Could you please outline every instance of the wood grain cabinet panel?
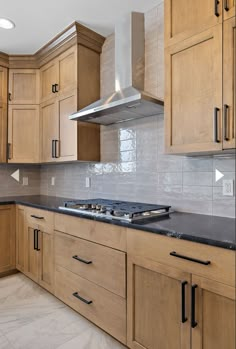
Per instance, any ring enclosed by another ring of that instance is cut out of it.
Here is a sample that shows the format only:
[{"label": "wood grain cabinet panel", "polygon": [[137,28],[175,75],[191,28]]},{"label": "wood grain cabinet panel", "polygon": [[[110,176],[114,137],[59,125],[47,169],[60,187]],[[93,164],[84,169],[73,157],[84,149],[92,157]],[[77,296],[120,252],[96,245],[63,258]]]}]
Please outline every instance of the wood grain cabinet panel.
[{"label": "wood grain cabinet panel", "polygon": [[69,91],[76,89],[77,89],[78,82],[77,63],[77,46],[73,46],[73,47],[67,50],[62,54],[58,57],[57,61],[59,74],[58,79],[57,85],[57,90],[60,96],[63,95]]},{"label": "wood grain cabinet panel", "polygon": [[7,104],[2,104],[4,105],[0,105],[0,163],[5,163],[7,160]]},{"label": "wood grain cabinet panel", "polygon": [[[165,0],[165,42],[167,47],[175,43],[180,42],[184,40],[202,32],[222,22],[222,6],[223,0],[219,0],[217,4],[215,0],[197,0],[199,1],[191,0],[187,1],[183,0]],[[228,0],[233,1],[235,0]]]},{"label": "wood grain cabinet panel", "polygon": [[9,104],[15,104],[32,105],[39,104],[39,69],[9,69]]},{"label": "wood grain cabinet panel", "polygon": [[0,258],[0,273],[4,273],[15,269],[15,205],[4,205],[0,207],[0,245],[1,249]]},{"label": "wood grain cabinet panel", "polygon": [[8,161],[10,163],[39,163],[39,135],[40,137],[39,128],[40,125],[39,120],[39,105],[9,105],[8,124],[8,148],[9,146]]},{"label": "wood grain cabinet panel", "polygon": [[223,148],[228,149],[235,148],[236,144],[236,16],[224,22],[223,42],[224,46],[223,51],[223,105],[224,110],[223,129]]},{"label": "wood grain cabinet panel", "polygon": [[218,25],[196,36],[172,46],[166,49],[166,88],[165,111],[166,141],[166,148],[169,153],[193,153],[222,150],[222,25]]},{"label": "wood grain cabinet panel", "polygon": [[47,101],[55,97],[55,93],[53,89],[53,85],[58,84],[58,79],[59,74],[58,67],[58,63],[56,59],[54,59],[48,63],[41,68],[40,71],[40,103],[46,102]]},{"label": "wood grain cabinet panel", "polygon": [[[127,339],[129,348],[136,349],[154,349],[158,348],[165,349],[190,349],[190,321],[182,322],[182,315],[189,319],[189,314],[190,310],[188,293],[190,280],[190,274],[184,272],[140,257],[128,256],[128,300],[128,319],[127,328],[128,337]],[[182,282],[186,282],[185,288],[186,294],[185,301],[185,314],[182,314],[182,307],[181,299],[182,289]]]},{"label": "wood grain cabinet panel", "polygon": [[7,104],[7,97],[8,79],[8,72],[7,68],[3,67],[0,66],[0,108],[3,104]]},{"label": "wood grain cabinet panel", "polygon": [[195,318],[196,324],[194,328],[192,328],[192,349],[220,349],[225,348],[230,349],[234,349],[236,344],[235,325],[236,304],[235,301],[235,288],[221,284],[193,275],[192,280],[192,284],[195,289]]},{"label": "wood grain cabinet panel", "polygon": [[26,232],[25,225],[25,208],[22,206],[18,206],[17,204],[16,209],[16,267],[18,271],[24,272],[25,262],[25,255],[26,237],[25,230]]}]

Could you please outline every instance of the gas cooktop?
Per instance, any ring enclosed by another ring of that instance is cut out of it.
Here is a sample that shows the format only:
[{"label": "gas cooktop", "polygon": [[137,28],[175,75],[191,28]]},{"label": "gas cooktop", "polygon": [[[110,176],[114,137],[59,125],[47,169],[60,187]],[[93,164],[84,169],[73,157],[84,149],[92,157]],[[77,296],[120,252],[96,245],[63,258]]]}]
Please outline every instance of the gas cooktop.
[{"label": "gas cooktop", "polygon": [[92,199],[90,200],[78,200],[68,201],[64,203],[64,206],[60,206],[59,209],[73,212],[82,213],[85,215],[118,220],[129,222],[144,221],[157,218],[158,217],[169,215],[171,206],[150,204],[143,203],[122,201],[102,199]]}]

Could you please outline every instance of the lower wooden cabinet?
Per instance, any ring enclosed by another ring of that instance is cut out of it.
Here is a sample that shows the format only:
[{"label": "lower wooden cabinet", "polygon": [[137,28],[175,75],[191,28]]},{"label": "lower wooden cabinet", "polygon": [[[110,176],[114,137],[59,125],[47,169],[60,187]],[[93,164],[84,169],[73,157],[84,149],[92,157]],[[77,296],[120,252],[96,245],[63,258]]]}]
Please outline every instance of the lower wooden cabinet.
[{"label": "lower wooden cabinet", "polygon": [[[190,325],[189,321],[185,321],[185,317],[189,319],[189,286],[191,278],[189,274],[177,269],[157,263],[153,261],[139,257],[128,256],[128,272],[127,276],[128,284],[128,311],[127,336],[128,347],[135,349],[155,349],[159,348],[164,349],[190,349]],[[181,299],[182,291],[185,292],[184,302]]]},{"label": "lower wooden cabinet", "polygon": [[0,246],[1,250],[0,257],[0,273],[4,273],[15,269],[15,205],[4,205],[0,207]]},{"label": "lower wooden cabinet", "polygon": [[16,239],[16,268],[20,271],[49,291],[53,293],[54,285],[54,251],[53,247],[54,243],[53,223],[54,214],[46,211],[45,211],[17,206]]}]

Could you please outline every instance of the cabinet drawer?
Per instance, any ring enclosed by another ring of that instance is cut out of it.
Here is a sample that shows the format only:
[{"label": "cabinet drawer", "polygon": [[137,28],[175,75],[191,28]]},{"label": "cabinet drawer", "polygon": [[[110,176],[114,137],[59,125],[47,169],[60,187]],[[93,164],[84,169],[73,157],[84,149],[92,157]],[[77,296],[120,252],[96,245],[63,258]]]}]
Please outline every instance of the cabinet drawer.
[{"label": "cabinet drawer", "polygon": [[55,263],[83,277],[122,297],[126,298],[126,257],[125,253],[84,240],[61,233],[57,232],[55,234]]},{"label": "cabinet drawer", "polygon": [[33,226],[37,226],[38,228],[48,232],[53,232],[54,218],[54,214],[51,212],[44,210],[33,208],[28,208],[27,206],[26,212],[26,216],[27,224],[32,224]]},{"label": "cabinet drawer", "polygon": [[[126,300],[94,284],[89,281],[74,274],[61,267],[56,266],[55,285],[55,295],[68,305],[106,331],[123,343],[126,343]],[[85,301],[92,301],[92,304],[86,304]],[[85,300],[80,299],[77,297],[81,297]]]},{"label": "cabinet drawer", "polygon": [[[197,243],[164,236],[133,230],[127,230],[127,249],[129,254],[140,256],[154,260],[158,262],[164,263],[183,270],[190,273],[208,278],[208,279],[215,280],[228,285],[235,286],[235,251],[215,247]],[[170,255],[171,252],[175,252],[179,255],[188,257],[202,261],[211,261],[208,265],[201,264],[198,262],[180,258]]]},{"label": "cabinet drawer", "polygon": [[55,230],[62,232],[91,241],[107,246],[123,251],[126,251],[126,229],[124,228],[107,223],[98,222],[84,218],[74,217],[62,214],[55,214]]}]

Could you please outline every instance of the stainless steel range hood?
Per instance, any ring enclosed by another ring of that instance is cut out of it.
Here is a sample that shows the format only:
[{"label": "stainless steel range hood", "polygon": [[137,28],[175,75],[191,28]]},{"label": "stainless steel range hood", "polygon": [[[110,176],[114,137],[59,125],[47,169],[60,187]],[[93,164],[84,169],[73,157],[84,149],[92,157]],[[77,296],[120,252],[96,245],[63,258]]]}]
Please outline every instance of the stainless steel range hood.
[{"label": "stainless steel range hood", "polygon": [[110,95],[86,107],[69,117],[72,120],[79,121],[83,121],[105,125],[109,125],[135,119],[161,114],[164,112],[164,102],[158,99],[154,96],[144,91],[145,57],[144,17],[143,13],[131,13],[121,22],[116,26],[115,33],[115,81],[116,91]]}]

